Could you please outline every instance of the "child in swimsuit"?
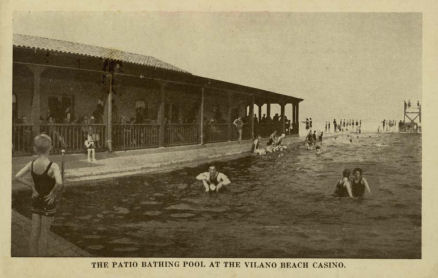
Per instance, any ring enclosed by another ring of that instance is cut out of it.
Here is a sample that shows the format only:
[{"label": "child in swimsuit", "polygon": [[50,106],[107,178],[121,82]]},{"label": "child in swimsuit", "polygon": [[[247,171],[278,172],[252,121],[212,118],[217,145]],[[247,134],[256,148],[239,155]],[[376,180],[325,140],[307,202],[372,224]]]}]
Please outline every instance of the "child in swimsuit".
[{"label": "child in swimsuit", "polygon": [[351,173],[349,169],[344,169],[342,174],[343,176],[338,182],[335,189],[334,196],[339,197],[349,197],[353,198],[352,189],[351,191],[351,186],[349,178],[350,178],[350,173]]},{"label": "child in swimsuit", "polygon": [[222,173],[218,172],[215,166],[213,166],[213,165],[209,167],[209,171],[199,174],[196,178],[197,180],[201,180],[203,183],[203,187],[204,185],[205,192],[219,192],[219,190],[225,186],[229,185],[231,183],[227,176]]},{"label": "child in swimsuit", "polygon": [[[54,216],[56,210],[55,206],[56,194],[62,187],[62,179],[60,170],[57,164],[49,161],[49,154],[52,147],[52,141],[50,137],[44,134],[34,137],[34,150],[37,155],[36,159],[30,162],[22,169],[17,173],[15,179],[20,182],[32,188],[32,225],[30,243],[30,256],[48,256],[48,235]],[[28,181],[23,177],[30,171],[33,182]]]},{"label": "child in swimsuit", "polygon": [[95,162],[95,143],[91,131],[89,131],[87,137],[87,138],[84,143],[84,144],[87,149],[87,156],[88,162]]}]

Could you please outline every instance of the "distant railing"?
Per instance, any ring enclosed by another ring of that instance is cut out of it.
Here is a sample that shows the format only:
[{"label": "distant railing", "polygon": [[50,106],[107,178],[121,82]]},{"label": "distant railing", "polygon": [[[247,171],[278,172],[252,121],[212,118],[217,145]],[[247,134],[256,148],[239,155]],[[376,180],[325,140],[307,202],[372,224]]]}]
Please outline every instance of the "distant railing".
[{"label": "distant railing", "polygon": [[112,129],[112,145],[114,150],[123,150],[138,149],[158,147],[159,145],[159,125],[145,124],[113,124]]},{"label": "distant railing", "polygon": [[199,126],[196,124],[168,124],[165,129],[165,135],[164,142],[166,146],[189,145],[198,144],[200,140],[199,135]]},{"label": "distant railing", "polygon": [[106,139],[105,132],[105,125],[101,124],[45,124],[40,126],[41,133],[44,133],[50,136],[52,140],[52,153],[59,153],[63,149],[68,153],[72,153],[85,152],[85,147],[84,143],[87,138],[88,133],[90,133],[94,140],[97,151],[101,151],[105,149],[105,143]]},{"label": "distant railing", "polygon": [[15,123],[12,127],[12,135],[13,155],[22,155],[29,154],[33,152],[33,148],[32,146],[33,144],[32,125],[16,124]]}]

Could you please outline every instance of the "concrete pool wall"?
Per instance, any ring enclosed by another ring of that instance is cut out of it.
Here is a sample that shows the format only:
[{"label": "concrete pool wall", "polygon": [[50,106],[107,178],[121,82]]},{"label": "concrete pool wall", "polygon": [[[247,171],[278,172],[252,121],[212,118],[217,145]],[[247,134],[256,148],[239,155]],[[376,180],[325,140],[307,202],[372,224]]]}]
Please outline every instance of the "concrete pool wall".
[{"label": "concrete pool wall", "polygon": [[[93,163],[87,162],[85,154],[77,154],[65,155],[64,159],[65,163],[65,171],[64,182],[68,185],[79,184],[85,181],[92,181],[130,175],[163,172],[171,171],[184,167],[192,167],[213,161],[233,159],[250,155],[252,140],[246,140],[239,142],[226,142],[197,145],[172,147],[148,149],[125,151],[121,151],[110,153],[96,153],[97,162]],[[12,160],[13,175],[28,162],[34,158],[30,156],[25,157],[14,157]],[[286,145],[290,145],[295,143],[302,142],[303,138],[296,136],[288,136],[282,141]],[[13,190],[29,189],[26,186],[13,182]],[[61,161],[61,155],[55,155],[50,158],[60,165]],[[266,143],[267,139],[262,139],[262,144]]]}]

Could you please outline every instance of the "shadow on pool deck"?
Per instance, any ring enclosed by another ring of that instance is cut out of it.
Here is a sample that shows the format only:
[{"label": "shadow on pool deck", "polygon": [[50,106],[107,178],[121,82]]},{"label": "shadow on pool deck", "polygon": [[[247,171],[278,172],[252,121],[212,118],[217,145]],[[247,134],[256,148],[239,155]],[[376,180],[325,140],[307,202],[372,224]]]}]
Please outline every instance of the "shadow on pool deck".
[{"label": "shadow on pool deck", "polygon": [[[11,240],[11,257],[28,257],[30,233],[31,229],[31,220],[25,217],[17,212],[13,210],[12,213]],[[48,257],[90,257],[91,255],[87,252],[81,249],[57,235],[51,232],[50,231],[49,238],[49,244]]]}]

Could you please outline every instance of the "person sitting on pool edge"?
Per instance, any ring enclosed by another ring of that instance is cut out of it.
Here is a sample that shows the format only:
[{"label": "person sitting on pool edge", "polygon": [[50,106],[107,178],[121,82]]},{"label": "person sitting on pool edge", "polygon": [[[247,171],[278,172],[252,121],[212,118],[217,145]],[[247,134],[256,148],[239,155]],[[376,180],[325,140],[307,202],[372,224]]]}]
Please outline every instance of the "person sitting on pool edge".
[{"label": "person sitting on pool edge", "polygon": [[205,172],[200,174],[195,178],[198,180],[202,181],[205,189],[205,192],[218,192],[223,188],[231,183],[227,176],[222,173],[219,172],[214,165],[211,165],[208,170],[208,172]]},{"label": "person sitting on pool edge", "polygon": [[365,188],[370,194],[371,192],[369,185],[367,181],[362,175],[362,173],[363,173],[361,168],[355,168],[353,171],[353,177],[351,181],[351,187],[352,193],[354,197],[363,197],[363,196],[365,192]]},{"label": "person sitting on pool edge", "polygon": [[251,150],[252,153],[262,155],[266,154],[266,150],[260,146],[260,143],[261,137],[262,136],[258,135],[253,142],[253,144]]},{"label": "person sitting on pool edge", "polygon": [[350,177],[351,171],[348,169],[344,169],[342,173],[342,177],[338,182],[336,185],[336,187],[335,191],[333,195],[337,197],[349,197],[353,198],[352,190],[351,188]]},{"label": "person sitting on pool edge", "polygon": [[285,137],[285,134],[284,133],[280,135],[273,144],[274,148],[273,147],[273,151],[281,151],[285,149],[287,149],[287,147],[283,145],[282,146],[282,141]]}]

